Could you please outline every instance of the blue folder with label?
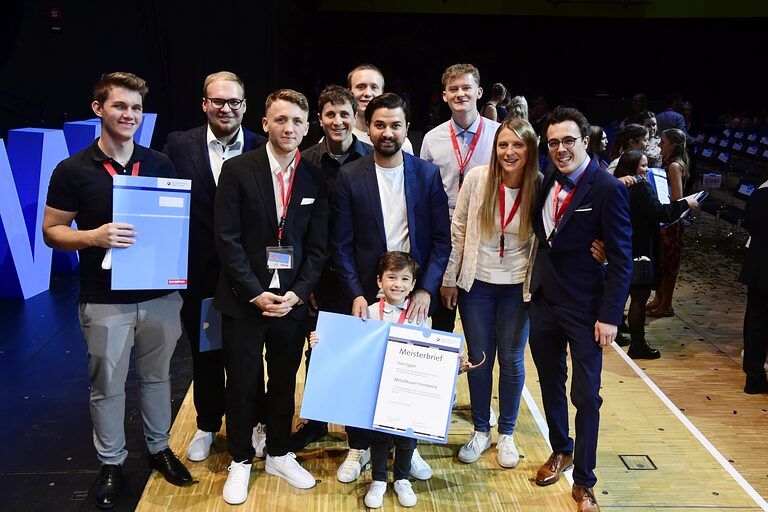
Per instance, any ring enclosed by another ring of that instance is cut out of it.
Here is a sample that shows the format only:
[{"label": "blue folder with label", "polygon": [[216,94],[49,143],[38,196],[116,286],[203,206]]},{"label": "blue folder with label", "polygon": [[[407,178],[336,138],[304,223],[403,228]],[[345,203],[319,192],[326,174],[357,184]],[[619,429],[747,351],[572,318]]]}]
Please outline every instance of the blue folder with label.
[{"label": "blue folder with label", "polygon": [[137,235],[134,244],[127,248],[115,248],[111,250],[112,290],[186,289],[187,285],[190,204],[191,180],[167,178],[117,175],[113,177],[113,221],[132,224]]},{"label": "blue folder with label", "polygon": [[199,351],[204,352],[221,349],[222,348],[221,315],[213,306],[214,298],[204,298],[201,304],[201,319],[199,331]]},{"label": "blue folder with label", "polygon": [[305,386],[300,415],[304,418],[379,431],[446,444],[463,336],[414,326],[397,324],[320,311],[316,330],[320,341],[313,349]]}]

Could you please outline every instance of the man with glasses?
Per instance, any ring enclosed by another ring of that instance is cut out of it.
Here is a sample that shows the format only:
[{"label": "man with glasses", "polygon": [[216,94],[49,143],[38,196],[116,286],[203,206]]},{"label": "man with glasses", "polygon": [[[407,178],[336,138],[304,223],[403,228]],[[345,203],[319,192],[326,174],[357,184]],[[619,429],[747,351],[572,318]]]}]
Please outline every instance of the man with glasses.
[{"label": "man with glasses", "polygon": [[[549,149],[551,163],[543,179],[539,203],[534,210],[534,232],[539,241],[530,286],[532,297],[530,308],[530,347],[537,369],[553,453],[537,473],[534,482],[542,487],[557,482],[562,472],[574,466],[572,497],[577,502],[579,511],[600,511],[593,492],[599,420],[602,350],[615,339],[628,294],[632,270],[631,227],[627,189],[618,180],[603,171],[587,154],[590,126],[583,114],[576,109],[559,107],[545,121],[542,134]],[[569,344],[573,365],[571,398],[576,408],[575,428],[578,435],[575,441],[569,437],[568,405],[565,386],[567,377],[566,355]],[[604,239],[604,250],[608,265],[599,265],[593,258],[590,248],[596,238]]]},{"label": "man with glasses", "polygon": [[[192,179],[190,235],[188,267],[188,288],[182,292],[184,303],[181,310],[181,319],[192,348],[194,402],[197,413],[197,430],[187,449],[187,458],[192,461],[202,461],[208,457],[214,438],[221,427],[225,409],[225,375],[222,349],[200,352],[199,337],[202,299],[213,296],[220,271],[220,263],[215,249],[213,232],[214,212],[214,198],[222,166],[227,159],[263,145],[267,140],[241,126],[246,107],[243,81],[234,73],[223,71],[208,75],[204,83],[202,109],[207,117],[207,123],[191,130],[171,133],[163,150],[172,160],[180,178]],[[257,455],[263,457],[265,437],[260,423],[253,429]]]}]

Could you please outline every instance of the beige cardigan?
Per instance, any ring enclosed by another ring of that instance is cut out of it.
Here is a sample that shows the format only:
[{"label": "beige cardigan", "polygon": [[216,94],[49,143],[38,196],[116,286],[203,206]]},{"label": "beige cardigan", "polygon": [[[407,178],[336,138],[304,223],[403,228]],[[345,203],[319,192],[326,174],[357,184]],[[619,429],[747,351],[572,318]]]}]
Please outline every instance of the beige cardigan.
[{"label": "beige cardigan", "polygon": [[[447,267],[443,277],[442,285],[448,287],[459,287],[466,291],[470,290],[475,278],[480,241],[480,224],[479,213],[482,202],[482,194],[489,172],[489,166],[485,165],[474,168],[466,174],[460,191],[457,200],[456,208],[453,215],[451,229],[452,249]],[[523,298],[527,303],[530,299],[529,289],[532,266],[537,244],[534,236],[523,286]]]}]

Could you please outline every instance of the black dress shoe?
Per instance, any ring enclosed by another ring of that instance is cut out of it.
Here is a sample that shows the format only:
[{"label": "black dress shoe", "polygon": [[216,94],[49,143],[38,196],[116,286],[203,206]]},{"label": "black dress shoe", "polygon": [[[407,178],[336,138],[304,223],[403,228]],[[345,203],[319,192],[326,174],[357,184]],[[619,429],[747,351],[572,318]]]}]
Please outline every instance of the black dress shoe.
[{"label": "black dress shoe", "polygon": [[757,394],[768,393],[768,381],[764,380],[750,379],[752,378],[747,377],[744,389],[745,394]]},{"label": "black dress shoe", "polygon": [[169,447],[157,453],[149,455],[149,464],[150,468],[158,470],[168,482],[174,485],[183,487],[188,486],[193,484],[193,479],[186,467],[180,461]]},{"label": "black dress shoe", "polygon": [[631,343],[629,339],[624,335],[620,333],[618,333],[615,339],[615,343],[616,342],[618,346],[623,347],[629,346]]},{"label": "black dress shoe", "polygon": [[96,482],[94,490],[94,497],[96,506],[100,509],[110,509],[114,507],[118,500],[120,495],[122,484],[122,470],[121,465],[106,464],[102,466],[100,475]]},{"label": "black dress shoe", "polygon": [[297,452],[302,450],[308,445],[313,442],[320,440],[328,434],[328,428],[327,423],[314,420],[309,420],[304,423],[297,425],[297,431],[290,436],[290,451]]},{"label": "black dress shoe", "polygon": [[640,342],[631,344],[627,354],[630,358],[635,359],[657,359],[661,357],[660,351],[650,346],[644,341]]}]

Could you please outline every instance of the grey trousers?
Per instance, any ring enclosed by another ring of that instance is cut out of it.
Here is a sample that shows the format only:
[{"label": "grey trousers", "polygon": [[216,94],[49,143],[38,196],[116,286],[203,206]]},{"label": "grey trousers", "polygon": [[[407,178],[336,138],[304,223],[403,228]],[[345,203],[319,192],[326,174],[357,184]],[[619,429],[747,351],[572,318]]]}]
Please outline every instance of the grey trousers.
[{"label": "grey trousers", "polygon": [[146,444],[150,454],[167,449],[171,422],[170,377],[169,370],[170,360],[181,332],[180,311],[182,300],[178,291],[159,298],[134,304],[106,304],[86,303],[79,306],[79,318],[89,354],[89,375],[91,384],[90,403],[94,442],[98,457],[102,464],[122,464],[127,456],[124,426],[125,406],[125,385],[130,363],[131,348],[135,346],[135,363],[139,389],[139,398]]}]

